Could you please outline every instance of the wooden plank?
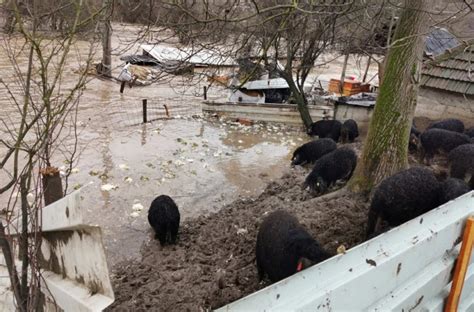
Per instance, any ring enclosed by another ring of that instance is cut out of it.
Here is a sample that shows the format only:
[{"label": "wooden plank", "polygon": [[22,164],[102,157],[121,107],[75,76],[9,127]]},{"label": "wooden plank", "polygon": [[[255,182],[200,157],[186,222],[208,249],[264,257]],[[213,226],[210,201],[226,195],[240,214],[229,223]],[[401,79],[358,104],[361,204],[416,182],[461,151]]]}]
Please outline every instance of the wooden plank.
[{"label": "wooden plank", "polygon": [[456,311],[458,310],[459,301],[463,287],[465,278],[470,260],[474,241],[474,218],[470,216],[467,220],[466,225],[464,232],[462,245],[460,253],[457,262],[455,270],[452,284],[451,289],[445,309],[445,312]]}]

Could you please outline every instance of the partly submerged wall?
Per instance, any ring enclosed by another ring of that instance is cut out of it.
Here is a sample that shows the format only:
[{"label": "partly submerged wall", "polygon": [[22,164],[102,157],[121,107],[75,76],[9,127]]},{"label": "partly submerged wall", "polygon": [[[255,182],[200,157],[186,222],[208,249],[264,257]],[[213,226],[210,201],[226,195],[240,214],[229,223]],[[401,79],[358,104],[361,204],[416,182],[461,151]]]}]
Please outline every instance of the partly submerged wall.
[{"label": "partly submerged wall", "polygon": [[426,117],[430,119],[459,118],[465,121],[474,121],[474,96],[465,96],[455,93],[422,87],[419,92],[418,100],[415,115],[417,117]]}]

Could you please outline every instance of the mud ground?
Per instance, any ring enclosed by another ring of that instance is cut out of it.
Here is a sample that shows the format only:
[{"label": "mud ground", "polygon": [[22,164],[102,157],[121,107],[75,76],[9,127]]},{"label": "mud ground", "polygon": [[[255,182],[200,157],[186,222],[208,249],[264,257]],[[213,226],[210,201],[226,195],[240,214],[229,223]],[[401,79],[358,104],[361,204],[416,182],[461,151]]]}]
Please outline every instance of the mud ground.
[{"label": "mud ground", "polygon": [[[267,213],[283,208],[295,215],[312,236],[316,238],[327,251],[336,255],[339,245],[349,249],[363,242],[365,238],[365,230],[369,201],[364,197],[343,192],[340,196],[320,199],[300,187],[311,168],[298,166],[290,169],[289,163],[282,177],[270,183],[260,195],[252,198],[239,199],[225,206],[219,211],[209,215],[187,220],[181,225],[178,245],[161,247],[158,241],[153,239],[152,230],[148,231],[149,239],[141,248],[143,260],[123,262],[115,266],[112,277],[116,300],[110,310],[117,311],[201,311],[218,308],[263,288],[270,284],[269,280],[259,281],[255,261],[255,247],[258,227]],[[446,156],[438,155],[433,160],[430,167],[440,180],[446,176]],[[417,156],[409,153],[409,166],[420,165]],[[359,141],[350,145],[360,155],[363,143]],[[416,119],[420,129],[424,129],[429,121]],[[332,191],[342,187],[338,185]]]},{"label": "mud ground", "polygon": [[258,227],[265,215],[277,209],[286,209],[296,216],[308,230],[329,252],[335,253],[340,244],[349,249],[363,241],[368,204],[364,198],[347,194],[322,201],[300,187],[311,168],[296,167],[287,169],[282,178],[270,183],[260,196],[250,199],[240,199],[226,206],[216,213],[186,221],[181,225],[178,245],[161,248],[157,240],[150,240],[142,246],[142,261],[124,263],[117,265],[112,277],[116,300],[110,310],[125,310],[143,311],[148,310],[171,311],[196,311],[217,308],[269,285],[268,281],[259,282],[255,264],[255,243]]}]

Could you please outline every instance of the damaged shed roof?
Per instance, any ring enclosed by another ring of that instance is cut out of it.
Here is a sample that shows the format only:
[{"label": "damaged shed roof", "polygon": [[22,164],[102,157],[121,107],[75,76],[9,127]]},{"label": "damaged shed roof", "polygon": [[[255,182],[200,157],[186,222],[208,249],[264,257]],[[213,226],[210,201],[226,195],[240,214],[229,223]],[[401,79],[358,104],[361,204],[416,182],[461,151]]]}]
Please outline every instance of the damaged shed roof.
[{"label": "damaged shed roof", "polygon": [[422,71],[421,86],[439,89],[463,94],[470,95],[474,95],[474,44],[465,49],[462,53],[456,55],[439,63],[425,67]]}]

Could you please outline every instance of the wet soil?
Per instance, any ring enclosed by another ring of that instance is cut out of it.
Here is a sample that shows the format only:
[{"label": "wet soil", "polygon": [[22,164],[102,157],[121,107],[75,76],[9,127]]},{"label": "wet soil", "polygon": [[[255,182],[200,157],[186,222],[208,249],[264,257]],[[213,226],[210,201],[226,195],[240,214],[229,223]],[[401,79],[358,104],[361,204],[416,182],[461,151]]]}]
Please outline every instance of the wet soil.
[{"label": "wet soil", "polygon": [[[365,241],[365,229],[370,201],[365,197],[347,192],[336,192],[318,198],[300,187],[311,168],[297,166],[291,169],[288,164],[281,178],[271,182],[259,196],[239,199],[212,214],[185,221],[181,226],[178,245],[161,247],[158,241],[154,239],[152,231],[148,230],[148,239],[141,249],[143,260],[123,262],[115,266],[112,277],[116,300],[109,310],[118,311],[156,311],[201,311],[218,308],[270,285],[269,280],[259,281],[255,261],[255,245],[259,225],[267,214],[278,209],[284,209],[295,215],[313,237],[317,239],[328,252],[335,254],[341,245],[349,249]],[[441,179],[446,176],[446,155],[436,155],[429,168]],[[409,154],[409,166],[420,165],[417,155]],[[362,146],[361,141],[349,145],[360,155]],[[387,230],[387,226],[382,224],[381,231]],[[338,185],[330,191],[335,191],[343,185]]]},{"label": "wet soil", "polygon": [[259,282],[257,274],[255,260],[255,246],[258,227],[265,215],[277,209],[284,209],[295,215],[311,234],[330,252],[335,254],[337,248],[341,245],[348,249],[363,241],[368,204],[365,198],[346,193],[334,198],[316,198],[306,190],[302,190],[301,186],[310,168],[295,167],[287,169],[282,178],[270,183],[259,197],[240,199],[224,207],[219,211],[208,216],[203,216],[185,222],[181,225],[178,245],[161,247],[149,230],[149,239],[142,247],[142,260],[118,264],[112,276],[116,300],[110,310],[126,310],[143,311],[148,310],[173,311],[195,311],[217,308],[269,285],[268,281]]}]

